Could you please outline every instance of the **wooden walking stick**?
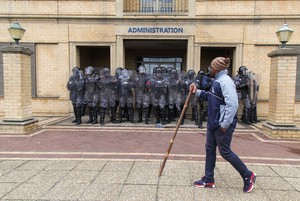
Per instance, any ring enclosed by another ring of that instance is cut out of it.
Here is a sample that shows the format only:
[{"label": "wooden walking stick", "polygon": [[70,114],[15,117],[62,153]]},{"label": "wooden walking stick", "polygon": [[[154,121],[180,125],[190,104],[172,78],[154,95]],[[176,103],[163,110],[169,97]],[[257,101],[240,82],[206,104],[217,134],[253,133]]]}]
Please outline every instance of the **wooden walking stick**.
[{"label": "wooden walking stick", "polygon": [[178,121],[175,129],[174,134],[170,141],[170,145],[169,146],[166,154],[162,164],[160,168],[159,175],[160,178],[162,174],[164,168],[169,155],[174,142],[174,140],[176,136],[181,123],[188,106],[189,102],[192,92],[192,90],[190,90],[188,96],[186,100],[182,111],[180,117]]}]

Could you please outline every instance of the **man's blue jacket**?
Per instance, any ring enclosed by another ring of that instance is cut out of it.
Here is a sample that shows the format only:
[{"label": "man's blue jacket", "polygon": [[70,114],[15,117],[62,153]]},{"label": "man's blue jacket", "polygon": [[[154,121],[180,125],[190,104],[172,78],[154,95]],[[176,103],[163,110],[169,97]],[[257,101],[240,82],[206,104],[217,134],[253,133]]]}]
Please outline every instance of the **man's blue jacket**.
[{"label": "man's blue jacket", "polygon": [[216,74],[215,79],[209,91],[197,90],[196,95],[197,96],[208,101],[208,114],[207,129],[216,129],[220,127],[224,128],[228,128],[232,124],[236,125],[237,121],[238,99],[235,85],[232,79],[228,75],[228,70],[223,70]]}]

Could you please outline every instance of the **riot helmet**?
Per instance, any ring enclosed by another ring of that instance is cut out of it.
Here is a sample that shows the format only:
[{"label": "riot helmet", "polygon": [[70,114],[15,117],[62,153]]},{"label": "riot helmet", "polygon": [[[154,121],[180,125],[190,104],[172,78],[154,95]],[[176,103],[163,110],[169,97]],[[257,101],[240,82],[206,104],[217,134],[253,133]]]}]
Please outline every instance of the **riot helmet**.
[{"label": "riot helmet", "polygon": [[195,71],[193,70],[188,70],[187,75],[189,80],[193,80],[195,75]]},{"label": "riot helmet", "polygon": [[91,75],[95,73],[93,72],[95,72],[93,67],[91,66],[89,66],[85,68],[85,75]]},{"label": "riot helmet", "polygon": [[248,70],[246,66],[240,66],[238,72],[238,74],[242,75],[246,75],[247,74],[247,70]]},{"label": "riot helmet", "polygon": [[157,74],[156,73],[158,67],[154,67],[153,70],[153,74]]},{"label": "riot helmet", "polygon": [[199,70],[198,72],[198,76],[204,76],[205,74],[206,73],[202,70]]},{"label": "riot helmet", "polygon": [[162,75],[163,71],[161,67],[157,67],[155,73],[156,77],[158,78],[162,78]]},{"label": "riot helmet", "polygon": [[177,72],[178,71],[174,68],[172,68],[170,72],[170,75],[172,79],[176,79],[178,75]]},{"label": "riot helmet", "polygon": [[129,71],[127,69],[123,69],[121,72],[121,79],[124,80],[128,80],[129,78]]},{"label": "riot helmet", "polygon": [[115,71],[115,77],[118,78],[121,76],[121,73],[123,69],[122,67],[118,67]]},{"label": "riot helmet", "polygon": [[110,76],[110,70],[108,68],[104,68],[103,70],[103,74],[105,78],[111,77]]},{"label": "riot helmet", "polygon": [[145,74],[146,73],[146,69],[145,66],[141,65],[138,67],[138,73],[141,74]]}]

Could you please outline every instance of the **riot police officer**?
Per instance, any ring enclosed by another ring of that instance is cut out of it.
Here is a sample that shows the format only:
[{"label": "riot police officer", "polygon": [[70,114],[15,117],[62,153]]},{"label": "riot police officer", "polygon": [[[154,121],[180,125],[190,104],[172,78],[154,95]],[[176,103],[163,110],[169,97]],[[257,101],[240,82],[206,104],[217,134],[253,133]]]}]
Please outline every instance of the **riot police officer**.
[{"label": "riot police officer", "polygon": [[244,105],[242,117],[242,122],[246,124],[250,124],[251,102],[250,104],[250,78],[248,75],[247,70],[248,70],[246,66],[240,66],[238,72],[238,73],[234,79],[234,82],[236,86],[238,95],[240,101],[243,101]]},{"label": "riot police officer", "polygon": [[150,91],[149,86],[146,85],[150,78],[149,77],[146,73],[146,68],[142,65],[138,67],[138,74],[134,80],[135,94],[136,102],[136,106],[138,114],[138,119],[137,123],[141,123],[142,121],[143,113],[144,111],[145,124],[149,124],[148,113],[149,109],[150,97]]},{"label": "riot police officer", "polygon": [[[195,121],[195,125],[198,125],[198,100],[199,98],[195,96],[194,96],[191,98],[192,102],[191,100],[192,112],[192,116],[191,121]],[[186,88],[187,88],[186,90],[188,93],[189,89],[189,88],[192,83],[199,84],[196,80],[195,78],[195,74],[196,74],[194,70],[188,70],[186,80]],[[199,85],[196,87],[199,88]]]},{"label": "riot police officer", "polygon": [[[201,90],[209,91],[212,84],[212,81],[210,77],[209,78],[210,70],[209,68],[207,75],[205,72],[201,70],[199,70],[197,76],[197,81],[199,82],[198,86],[199,85]],[[198,128],[203,128],[203,122],[206,116],[207,116],[208,108],[207,101],[200,98],[199,99],[199,113],[200,115],[199,119]]]},{"label": "riot police officer", "polygon": [[161,123],[163,125],[165,125],[165,121],[166,115],[165,110],[167,94],[167,81],[168,80],[164,79],[163,72],[162,68],[158,67],[155,72],[154,78],[151,82],[151,89],[153,93],[154,100],[154,104],[155,110],[154,108],[156,120],[157,125],[159,123]]},{"label": "riot police officer", "polygon": [[83,74],[79,67],[74,67],[72,70],[72,74],[67,84],[67,88],[69,91],[70,99],[72,103],[75,117],[75,120],[72,121],[72,123],[76,123],[76,125],[82,124],[81,119],[84,101],[84,92],[85,94],[84,87],[85,83]]},{"label": "riot police officer", "polygon": [[185,84],[184,80],[180,78],[176,69],[174,67],[170,72],[170,76],[167,83],[168,85],[168,101],[169,101],[168,105],[169,109],[167,113],[168,117],[169,122],[170,121],[173,119],[174,119],[174,106],[175,106],[179,114],[181,113],[181,104],[183,101],[185,94]]},{"label": "riot police officer", "polygon": [[104,126],[105,114],[107,109],[110,108],[111,114],[111,120],[113,123],[117,123],[116,118],[116,98],[118,82],[116,78],[110,75],[110,71],[108,68],[104,68],[103,71],[103,77],[104,78],[100,79],[99,85],[100,89],[100,124]]},{"label": "riot police officer", "polygon": [[121,124],[122,120],[122,114],[125,109],[126,106],[128,110],[129,121],[133,123],[134,121],[133,102],[133,90],[134,86],[133,85],[133,81],[130,77],[129,73],[127,69],[123,69],[121,72],[121,76],[119,78],[118,91],[119,89],[119,121]]},{"label": "riot police officer", "polygon": [[99,101],[99,89],[97,85],[97,82],[99,82],[99,76],[95,74],[94,68],[90,66],[89,65],[86,69],[85,67],[85,103],[87,106],[89,110],[89,120],[86,122],[89,123],[96,124],[97,122],[98,103]]}]

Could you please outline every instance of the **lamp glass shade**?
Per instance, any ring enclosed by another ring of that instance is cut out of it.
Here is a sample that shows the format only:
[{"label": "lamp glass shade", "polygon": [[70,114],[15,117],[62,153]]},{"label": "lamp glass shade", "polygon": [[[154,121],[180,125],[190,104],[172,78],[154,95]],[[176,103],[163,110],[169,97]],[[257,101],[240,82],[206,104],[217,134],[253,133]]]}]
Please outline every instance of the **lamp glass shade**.
[{"label": "lamp glass shade", "polygon": [[23,28],[21,26],[18,22],[14,22],[10,27],[9,29],[8,29],[11,36],[14,40],[21,40],[23,37],[26,30]]},{"label": "lamp glass shade", "polygon": [[278,31],[276,32],[279,42],[284,43],[282,42],[287,43],[289,41],[294,31],[287,26],[287,24],[284,24],[282,28]]}]

